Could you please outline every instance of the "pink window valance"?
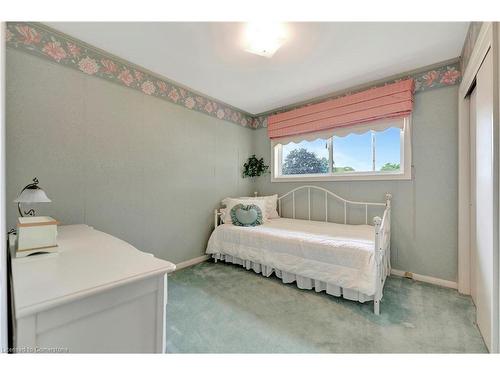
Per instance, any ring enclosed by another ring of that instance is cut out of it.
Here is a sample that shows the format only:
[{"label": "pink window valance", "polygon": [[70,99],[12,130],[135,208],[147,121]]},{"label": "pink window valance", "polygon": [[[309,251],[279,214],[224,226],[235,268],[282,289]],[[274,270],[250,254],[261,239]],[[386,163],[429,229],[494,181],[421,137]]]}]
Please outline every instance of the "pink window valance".
[{"label": "pink window valance", "polygon": [[388,118],[396,118],[405,117],[411,114],[413,107],[413,99],[414,83],[413,78],[384,86],[371,89],[339,98],[281,113],[268,117],[268,134],[271,139],[328,130],[339,127],[351,126]]}]

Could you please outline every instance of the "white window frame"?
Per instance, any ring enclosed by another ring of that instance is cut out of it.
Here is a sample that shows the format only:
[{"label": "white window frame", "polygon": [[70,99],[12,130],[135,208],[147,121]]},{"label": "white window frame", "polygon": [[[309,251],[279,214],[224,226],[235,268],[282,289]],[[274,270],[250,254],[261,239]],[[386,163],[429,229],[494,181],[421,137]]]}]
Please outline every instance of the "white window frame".
[{"label": "white window frame", "polygon": [[[282,152],[282,147],[274,147],[278,145],[282,146],[280,140],[271,141],[271,182],[300,182],[323,181],[349,181],[372,180],[411,180],[412,176],[412,162],[411,139],[411,117],[405,117],[403,120],[403,127],[401,133],[401,144],[400,170],[393,172],[360,172],[332,173],[331,168],[331,163],[329,163],[329,172],[325,174],[281,175]],[[333,152],[330,140],[328,140],[328,146],[331,161]],[[331,135],[335,136],[335,131],[331,131]],[[301,141],[298,137],[296,141]]]}]

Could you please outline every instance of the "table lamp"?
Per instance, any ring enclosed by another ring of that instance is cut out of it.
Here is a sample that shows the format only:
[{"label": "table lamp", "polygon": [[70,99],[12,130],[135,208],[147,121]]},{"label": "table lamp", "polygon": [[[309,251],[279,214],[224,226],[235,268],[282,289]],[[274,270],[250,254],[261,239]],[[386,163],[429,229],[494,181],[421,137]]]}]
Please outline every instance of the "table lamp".
[{"label": "table lamp", "polygon": [[23,188],[18,196],[14,201],[14,202],[18,204],[18,210],[21,217],[28,216],[35,216],[35,211],[32,207],[29,211],[24,211],[20,208],[22,203],[36,203],[51,202],[42,188],[38,186],[39,182],[36,176],[33,180],[33,182],[27,185]]}]

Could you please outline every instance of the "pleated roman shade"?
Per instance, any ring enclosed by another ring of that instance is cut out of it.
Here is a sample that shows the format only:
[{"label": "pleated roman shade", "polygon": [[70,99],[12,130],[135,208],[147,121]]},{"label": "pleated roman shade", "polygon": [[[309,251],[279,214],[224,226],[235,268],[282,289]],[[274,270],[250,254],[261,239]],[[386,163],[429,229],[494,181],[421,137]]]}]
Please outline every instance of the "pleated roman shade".
[{"label": "pleated roman shade", "polygon": [[336,128],[356,125],[384,119],[405,117],[411,114],[413,107],[413,97],[414,83],[413,78],[380,87],[370,89],[354,94],[270,116],[268,118],[268,134],[271,139],[280,138],[329,130]]}]

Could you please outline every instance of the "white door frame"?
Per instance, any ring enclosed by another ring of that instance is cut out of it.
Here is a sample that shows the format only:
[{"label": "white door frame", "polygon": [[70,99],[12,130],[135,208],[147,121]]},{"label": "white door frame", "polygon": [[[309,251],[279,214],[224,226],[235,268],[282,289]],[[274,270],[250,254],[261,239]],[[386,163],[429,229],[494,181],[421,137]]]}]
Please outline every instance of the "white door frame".
[{"label": "white door frame", "polygon": [[6,237],[5,202],[5,96],[5,22],[0,22],[0,83],[0,139],[0,354],[7,349],[8,343],[8,315],[7,286],[7,260]]},{"label": "white door frame", "polygon": [[500,171],[499,160],[499,107],[498,102],[499,94],[499,65],[498,24],[490,22],[484,22],[479,33],[477,40],[459,86],[458,109],[459,126],[458,133],[458,226],[458,291],[464,294],[470,295],[470,209],[470,172],[469,113],[469,100],[466,96],[486,55],[490,49],[493,57],[494,103],[493,119],[494,157],[493,163],[494,167],[494,191],[496,192],[494,206],[494,227],[496,228],[494,242],[494,262],[495,266],[494,277],[494,285],[496,289],[494,293],[494,313],[492,321],[495,325],[492,352],[498,352],[498,338],[500,334],[500,328],[498,322],[498,309],[500,294],[498,286],[499,282],[498,272],[500,267],[498,234],[500,229],[499,222],[499,194],[498,183]]}]

